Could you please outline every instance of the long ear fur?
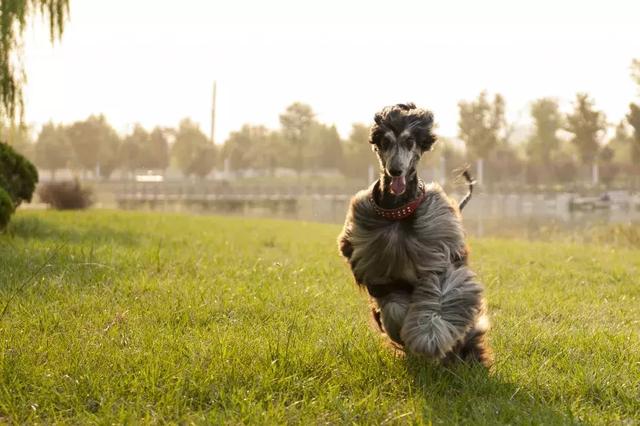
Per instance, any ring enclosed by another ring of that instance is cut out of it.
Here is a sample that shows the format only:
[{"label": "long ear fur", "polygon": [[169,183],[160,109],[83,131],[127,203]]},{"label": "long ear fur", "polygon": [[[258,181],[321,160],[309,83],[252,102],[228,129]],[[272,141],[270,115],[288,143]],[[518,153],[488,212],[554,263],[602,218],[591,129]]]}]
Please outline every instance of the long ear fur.
[{"label": "long ear fur", "polygon": [[418,130],[416,139],[422,150],[427,151],[431,150],[437,139],[433,132],[433,128],[434,118],[432,112],[421,109],[415,109],[413,113],[415,116],[418,123],[416,126]]}]

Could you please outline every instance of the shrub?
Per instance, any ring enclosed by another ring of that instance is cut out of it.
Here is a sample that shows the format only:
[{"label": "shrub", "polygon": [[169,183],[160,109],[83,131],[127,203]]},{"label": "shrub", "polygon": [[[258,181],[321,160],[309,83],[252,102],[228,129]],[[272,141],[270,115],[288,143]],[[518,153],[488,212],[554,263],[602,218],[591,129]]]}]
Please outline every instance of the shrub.
[{"label": "shrub", "polygon": [[59,210],[86,209],[93,203],[91,189],[82,186],[77,179],[73,181],[52,182],[41,185],[38,190],[38,194],[42,202],[48,204],[52,207]]},{"label": "shrub", "polygon": [[16,152],[12,147],[4,143],[0,143],[0,188],[3,188],[11,199],[15,210],[23,201],[30,202],[38,180],[38,175],[36,167],[24,157]]},{"label": "shrub", "polygon": [[36,168],[24,157],[16,152],[12,147],[7,144],[0,142],[0,230],[4,229],[7,225],[16,208],[24,201],[30,202],[38,179],[38,174]]},{"label": "shrub", "polygon": [[14,210],[14,207],[10,196],[4,189],[0,188],[0,230],[3,230],[7,225]]}]

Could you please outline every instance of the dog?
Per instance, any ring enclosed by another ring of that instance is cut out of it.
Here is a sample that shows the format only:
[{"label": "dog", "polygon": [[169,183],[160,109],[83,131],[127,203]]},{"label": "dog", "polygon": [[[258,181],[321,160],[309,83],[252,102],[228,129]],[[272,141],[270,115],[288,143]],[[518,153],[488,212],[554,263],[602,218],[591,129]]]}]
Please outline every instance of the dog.
[{"label": "dog", "polygon": [[469,200],[473,186],[470,181],[470,192],[459,205],[449,198],[437,183],[425,184],[417,175],[417,166],[421,156],[432,148],[436,141],[433,131],[433,113],[408,103],[385,107],[375,115],[369,141],[380,163],[380,178],[367,189],[360,191],[352,198],[343,229],[338,238],[339,251],[349,264],[357,284],[366,288],[371,299],[373,316],[379,328],[395,346],[411,353],[437,359],[446,363],[455,361],[476,362],[488,367],[492,364],[492,355],[486,337],[489,325],[483,287],[468,265],[469,250],[466,244],[460,209]]}]

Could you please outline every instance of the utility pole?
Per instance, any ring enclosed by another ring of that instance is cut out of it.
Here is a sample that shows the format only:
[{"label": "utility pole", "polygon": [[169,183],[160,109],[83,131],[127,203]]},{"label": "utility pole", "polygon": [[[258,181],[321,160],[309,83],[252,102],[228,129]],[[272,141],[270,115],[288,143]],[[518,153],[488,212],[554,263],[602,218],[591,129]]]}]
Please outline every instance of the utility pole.
[{"label": "utility pole", "polygon": [[215,143],[214,138],[215,125],[216,103],[216,82],[214,79],[213,86],[212,101],[211,118],[211,122],[210,139],[212,143]]}]

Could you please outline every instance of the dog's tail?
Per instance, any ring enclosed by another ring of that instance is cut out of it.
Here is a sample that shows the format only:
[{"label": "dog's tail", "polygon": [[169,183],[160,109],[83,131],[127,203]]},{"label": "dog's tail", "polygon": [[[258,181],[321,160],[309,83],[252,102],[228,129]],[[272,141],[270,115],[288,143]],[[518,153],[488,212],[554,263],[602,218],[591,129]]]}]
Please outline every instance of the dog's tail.
[{"label": "dog's tail", "polygon": [[474,186],[476,182],[472,179],[470,174],[467,169],[462,172],[462,176],[466,179],[468,186],[468,192],[462,200],[460,201],[459,206],[459,210],[462,211],[463,209],[470,200],[472,196]]}]

